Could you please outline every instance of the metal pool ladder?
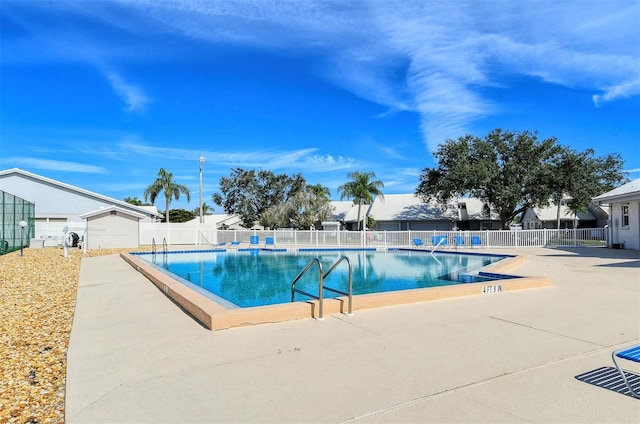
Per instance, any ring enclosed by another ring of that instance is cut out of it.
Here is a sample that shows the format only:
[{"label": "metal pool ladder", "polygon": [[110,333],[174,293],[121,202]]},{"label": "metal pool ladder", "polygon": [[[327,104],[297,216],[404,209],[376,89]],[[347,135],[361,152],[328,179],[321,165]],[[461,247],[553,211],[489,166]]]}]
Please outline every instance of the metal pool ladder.
[{"label": "metal pool ladder", "polygon": [[[167,238],[163,238],[163,249],[162,253],[166,255],[168,252],[168,245],[166,239]],[[152,238],[152,253],[155,255],[157,252],[157,250],[155,238]]]},{"label": "metal pool ladder", "polygon": [[[168,245],[166,239],[167,238],[163,238],[163,252],[162,250],[163,256],[163,264],[166,264],[167,260],[168,249]],[[152,238],[152,259],[155,264],[155,261],[157,250],[155,238]]]},{"label": "metal pool ladder", "polygon": [[[324,320],[323,313],[323,304],[324,300],[323,291],[327,290],[341,295],[348,296],[348,313],[345,315],[353,316],[352,307],[352,265],[350,259],[346,256],[343,255],[337,260],[325,274],[323,274],[323,268],[319,259],[315,258],[308,262],[299,274],[294,279],[291,286],[291,301],[295,302],[295,292],[317,300],[319,303],[318,320]],[[324,280],[342,261],[346,261],[348,265],[348,292],[344,292],[324,285]],[[301,290],[295,287],[299,279],[312,267],[314,263],[318,265],[318,275],[319,283],[318,294],[317,296]]]}]

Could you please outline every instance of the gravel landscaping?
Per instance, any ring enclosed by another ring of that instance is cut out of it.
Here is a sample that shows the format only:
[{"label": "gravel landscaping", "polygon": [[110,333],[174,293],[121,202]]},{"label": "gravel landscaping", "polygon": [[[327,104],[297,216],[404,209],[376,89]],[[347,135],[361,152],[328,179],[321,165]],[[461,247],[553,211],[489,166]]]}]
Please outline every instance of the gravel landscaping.
[{"label": "gravel landscaping", "polygon": [[72,326],[80,269],[81,258],[89,256],[98,256],[117,253],[123,250],[93,250],[84,255],[79,249],[71,249],[66,259],[61,248],[46,248],[42,249],[25,249],[22,257],[19,251],[0,256],[0,423],[53,423],[64,422],[65,406],[66,357]]}]

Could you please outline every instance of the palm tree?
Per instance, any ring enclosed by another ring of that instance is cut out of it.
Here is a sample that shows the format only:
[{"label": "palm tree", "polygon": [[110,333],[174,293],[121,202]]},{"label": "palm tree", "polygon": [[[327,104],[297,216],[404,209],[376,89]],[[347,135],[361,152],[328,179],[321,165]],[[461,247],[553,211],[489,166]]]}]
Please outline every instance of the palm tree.
[{"label": "palm tree", "polygon": [[361,221],[360,217],[361,207],[363,203],[367,204],[371,204],[375,196],[379,196],[384,200],[384,196],[380,189],[384,187],[383,181],[377,180],[372,180],[376,177],[374,172],[361,172],[355,171],[347,175],[348,181],[337,189],[340,196],[341,200],[348,198],[353,199],[353,202],[358,204],[358,230],[361,230]]},{"label": "palm tree", "polygon": [[[213,213],[214,212],[214,208],[210,206],[205,202],[202,204],[203,215],[208,215]],[[197,215],[199,215],[200,211],[200,207],[197,207],[191,211]]]},{"label": "palm tree", "polygon": [[150,200],[152,205],[160,192],[164,192],[166,202],[165,217],[165,221],[169,223],[169,211],[171,200],[172,198],[179,199],[181,193],[185,194],[187,201],[190,201],[190,191],[186,186],[173,182],[173,174],[168,172],[162,168],[160,168],[157,179],[145,190],[144,195],[145,201]]},{"label": "palm tree", "polygon": [[319,184],[312,185],[308,185],[307,187],[310,191],[313,194],[319,197],[323,197],[327,199],[330,199],[331,193],[329,188],[318,183]]}]

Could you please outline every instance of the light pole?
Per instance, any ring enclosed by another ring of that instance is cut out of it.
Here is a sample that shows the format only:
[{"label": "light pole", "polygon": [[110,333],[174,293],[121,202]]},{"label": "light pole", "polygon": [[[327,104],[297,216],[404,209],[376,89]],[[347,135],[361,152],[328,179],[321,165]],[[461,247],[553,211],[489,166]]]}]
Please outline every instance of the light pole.
[{"label": "light pole", "polygon": [[21,245],[20,256],[23,256],[24,236],[24,231],[27,226],[27,222],[23,220],[19,222],[20,230],[21,228],[20,235],[20,243]]},{"label": "light pole", "polygon": [[202,156],[199,159],[199,206],[200,224],[204,223],[203,211],[202,190],[202,171],[203,163],[205,162],[205,158],[206,157]]}]

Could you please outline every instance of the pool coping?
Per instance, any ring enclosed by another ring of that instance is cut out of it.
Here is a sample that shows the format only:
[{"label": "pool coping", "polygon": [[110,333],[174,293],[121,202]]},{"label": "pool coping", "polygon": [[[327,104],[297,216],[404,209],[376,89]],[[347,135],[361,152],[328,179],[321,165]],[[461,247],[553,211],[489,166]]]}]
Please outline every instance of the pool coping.
[{"label": "pool coping", "polygon": [[[148,279],[170,299],[202,325],[211,330],[220,330],[229,328],[299,319],[318,318],[318,300],[300,301],[282,304],[230,309],[195,291],[156,268],[150,263],[131,253],[121,253],[120,256],[129,264]],[[485,267],[481,271],[497,276],[503,275],[508,278],[482,282],[367,294],[353,296],[353,311],[464,296],[479,295],[493,295],[509,291],[553,286],[553,280],[549,277],[542,277],[515,275],[510,272],[527,261],[526,255],[516,255]],[[323,315],[329,315],[347,312],[347,297],[324,298]],[[459,251],[458,253],[472,254],[471,252]]]}]

